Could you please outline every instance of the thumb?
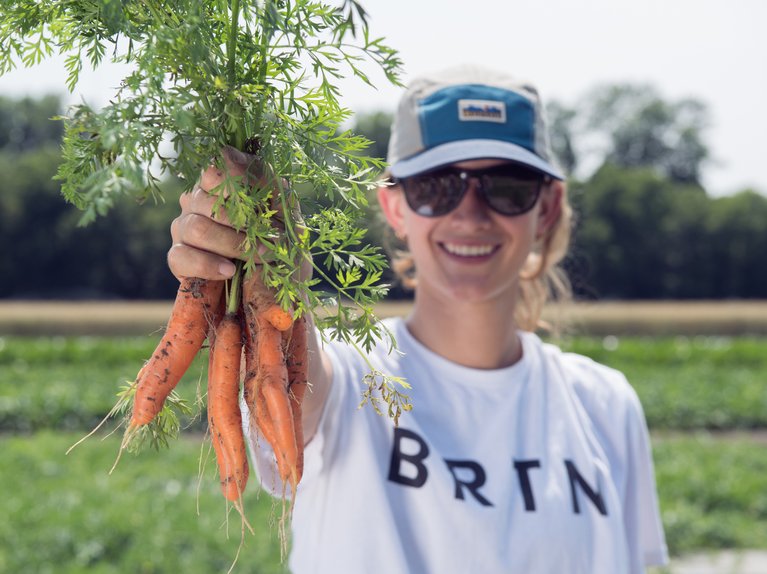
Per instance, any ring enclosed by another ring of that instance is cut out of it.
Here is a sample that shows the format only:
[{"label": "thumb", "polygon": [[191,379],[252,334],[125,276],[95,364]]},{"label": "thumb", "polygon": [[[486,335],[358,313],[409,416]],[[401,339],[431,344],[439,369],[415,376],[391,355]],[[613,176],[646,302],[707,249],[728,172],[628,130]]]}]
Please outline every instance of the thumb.
[{"label": "thumb", "polygon": [[231,175],[242,175],[248,171],[249,166],[253,163],[256,157],[245,153],[229,145],[225,145],[222,149],[222,156],[226,167]]},{"label": "thumb", "polygon": [[230,145],[226,145],[222,147],[222,155],[226,169],[228,170],[229,175],[236,176],[247,175],[246,179],[249,185],[260,186],[267,187],[272,179],[267,177],[268,173],[263,164],[255,155],[244,152]]}]

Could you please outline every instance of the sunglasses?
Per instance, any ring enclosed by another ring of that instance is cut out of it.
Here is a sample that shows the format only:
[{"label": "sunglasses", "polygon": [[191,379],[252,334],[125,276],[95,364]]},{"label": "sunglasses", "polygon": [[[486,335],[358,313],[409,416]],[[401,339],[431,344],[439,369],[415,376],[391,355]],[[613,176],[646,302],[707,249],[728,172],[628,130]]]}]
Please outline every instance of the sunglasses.
[{"label": "sunglasses", "polygon": [[491,210],[506,216],[520,215],[532,209],[540,196],[543,183],[550,181],[550,177],[514,164],[504,164],[486,169],[471,170],[447,167],[400,179],[393,182],[402,186],[409,207],[420,216],[429,217],[437,217],[445,215],[456,209],[466,194],[473,179],[477,181],[477,191]]}]

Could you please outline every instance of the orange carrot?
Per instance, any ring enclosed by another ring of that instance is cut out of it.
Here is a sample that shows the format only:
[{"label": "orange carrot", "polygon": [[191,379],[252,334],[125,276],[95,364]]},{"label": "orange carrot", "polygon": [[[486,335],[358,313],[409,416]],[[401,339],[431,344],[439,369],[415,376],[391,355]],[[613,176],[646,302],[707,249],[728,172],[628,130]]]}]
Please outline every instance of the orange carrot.
[{"label": "orange carrot", "polygon": [[[265,440],[272,446],[280,476],[284,483],[290,482],[294,490],[303,471],[303,437],[299,404],[304,392],[305,383],[297,385],[294,399],[288,392],[288,370],[286,352],[287,343],[291,340],[294,321],[293,314],[276,303],[274,292],[264,284],[259,273],[253,273],[243,281],[243,303],[247,332],[251,333],[248,340],[253,349],[246,352],[246,362],[249,355],[252,367],[247,367],[246,386],[246,401],[258,427]],[[305,346],[306,337],[304,331],[297,341],[303,340],[302,358],[294,361],[294,368],[305,364]],[[303,321],[299,330],[306,330]],[[296,435],[296,423],[301,437]]]},{"label": "orange carrot", "polygon": [[273,302],[270,306],[260,313],[263,318],[269,322],[273,327],[282,332],[285,332],[291,328],[294,320],[292,314],[284,310],[278,305]]},{"label": "orange carrot", "polygon": [[[272,291],[264,285],[259,274],[254,272],[243,281],[243,304],[248,344],[252,348],[246,351],[246,360],[252,364],[246,367],[246,380],[245,385],[246,399],[252,418],[266,441],[271,445],[274,451],[279,474],[284,482],[295,475],[295,441],[291,418],[284,415],[290,411],[287,395],[287,374],[281,332],[286,333],[290,331],[293,321],[292,314],[282,309],[276,302]],[[270,390],[265,389],[268,383]]]},{"label": "orange carrot", "polygon": [[293,316],[289,311],[285,311],[275,300],[274,294],[271,289],[265,286],[261,279],[260,273],[254,271],[243,283],[243,299],[246,313],[250,312],[252,316],[259,316],[264,318],[277,329],[283,332],[289,330],[293,323]]},{"label": "orange carrot", "polygon": [[236,315],[228,313],[223,319],[216,330],[208,382],[208,422],[220,474],[222,491],[225,497],[232,502],[240,500],[248,479],[249,471],[246,449],[242,430],[239,403],[239,382],[242,347],[242,333],[239,319]]},{"label": "orange carrot", "polygon": [[281,333],[268,321],[259,317],[258,321],[259,335],[258,362],[258,388],[262,392],[268,414],[274,426],[275,442],[273,446],[282,480],[291,483],[294,488],[297,484],[297,447],[291,407],[287,392],[288,379]]},{"label": "orange carrot", "polygon": [[304,437],[302,419],[302,403],[308,384],[307,327],[305,317],[301,316],[294,323],[288,345],[286,364],[289,384],[288,388],[297,448],[297,483],[302,479],[303,467]]},{"label": "orange carrot", "polygon": [[184,278],[179,287],[170,318],[164,335],[150,359],[139,372],[136,382],[137,386],[130,426],[135,427],[149,423],[161,410],[165,400],[187,370],[205,340],[211,318],[218,306],[221,299],[224,285],[222,281],[211,281],[195,278]]},{"label": "orange carrot", "polygon": [[258,387],[258,332],[257,319],[253,307],[245,305],[245,364],[245,378],[243,386],[243,396],[250,414],[251,427],[259,430],[266,441],[271,445],[275,444],[275,435],[272,422],[269,416],[261,391]]}]

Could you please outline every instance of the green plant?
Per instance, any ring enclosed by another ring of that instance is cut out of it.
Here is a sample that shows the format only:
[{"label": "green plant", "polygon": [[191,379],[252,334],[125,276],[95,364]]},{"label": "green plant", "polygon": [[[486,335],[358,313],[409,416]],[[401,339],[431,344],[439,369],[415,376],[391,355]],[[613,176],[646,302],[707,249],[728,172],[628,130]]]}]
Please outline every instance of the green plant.
[{"label": "green plant", "polygon": [[[207,2],[188,0],[61,0],[46,2],[5,1],[0,14],[0,75],[11,69],[17,60],[30,67],[55,53],[65,55],[69,90],[75,89],[84,63],[97,67],[105,60],[129,65],[131,70],[108,105],[98,111],[84,103],[74,107],[64,119],[63,161],[57,173],[65,197],[83,211],[83,224],[111,210],[120,196],[161,200],[159,182],[167,174],[180,178],[188,191],[196,184],[201,168],[212,163],[225,170],[222,154],[227,145],[248,154],[257,179],[231,176],[218,191],[217,209],[224,210],[232,224],[246,233],[244,272],[253,273],[261,260],[265,281],[284,308],[293,307],[298,314],[311,312],[322,331],[367,351],[379,338],[392,338],[374,319],[373,306],[387,291],[379,282],[387,261],[379,249],[361,244],[364,231],[357,222],[367,205],[366,191],[375,186],[383,161],[363,154],[369,141],[341,128],[351,113],[340,104],[337,80],[348,73],[370,84],[364,65],[374,63],[390,82],[398,83],[401,63],[396,51],[371,34],[365,9],[355,0],[345,0],[340,7],[313,0],[218,0]],[[302,219],[295,190],[308,183],[327,204]],[[404,380],[386,376],[382,387],[391,402],[386,410],[396,416],[409,405],[405,396],[395,390]],[[298,276],[302,261],[313,259],[314,273],[311,278]],[[332,288],[327,294],[312,289],[322,280]]]},{"label": "green plant", "polygon": [[[1,473],[0,486],[14,493],[0,502],[3,519],[0,523],[0,571],[51,574],[119,573],[186,574],[222,574],[227,571],[240,544],[239,520],[227,515],[214,475],[217,471],[212,455],[193,437],[183,437],[174,444],[174,448],[163,452],[146,451],[111,475],[98,470],[110,468],[120,441],[118,435],[92,441],[80,447],[77,457],[63,453],[79,437],[74,433],[42,432],[20,436],[4,435],[0,440],[0,465],[16,471]],[[244,496],[256,535],[249,537],[243,547],[233,573],[285,574],[288,568],[281,563],[279,541],[270,526],[279,514],[279,503],[254,487]]]}]

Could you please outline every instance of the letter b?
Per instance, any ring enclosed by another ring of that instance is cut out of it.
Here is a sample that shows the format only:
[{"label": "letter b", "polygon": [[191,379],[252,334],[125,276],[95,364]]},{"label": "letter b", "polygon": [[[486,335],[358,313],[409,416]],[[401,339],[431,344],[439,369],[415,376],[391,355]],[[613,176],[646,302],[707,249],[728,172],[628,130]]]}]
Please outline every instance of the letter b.
[{"label": "letter b", "polygon": [[[394,431],[394,435],[388,479],[393,482],[404,485],[418,488],[424,485],[428,476],[428,471],[423,461],[429,454],[429,449],[427,444],[419,435],[412,431],[397,427]],[[419,446],[417,452],[408,455],[402,451],[402,443],[406,440]],[[411,472],[403,475],[403,463],[408,463],[408,467],[415,470],[415,475]]]}]

